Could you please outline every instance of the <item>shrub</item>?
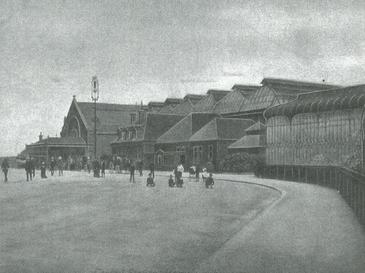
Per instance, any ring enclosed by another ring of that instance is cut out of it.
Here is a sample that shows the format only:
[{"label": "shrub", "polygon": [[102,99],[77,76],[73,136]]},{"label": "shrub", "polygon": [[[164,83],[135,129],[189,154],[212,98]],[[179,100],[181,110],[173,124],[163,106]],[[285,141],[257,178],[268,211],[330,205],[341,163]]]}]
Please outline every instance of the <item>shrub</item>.
[{"label": "shrub", "polygon": [[255,172],[258,167],[263,165],[264,163],[264,157],[261,155],[254,154],[250,154],[243,152],[240,153],[228,154],[220,161],[219,165],[219,169],[220,171],[229,172],[235,172],[239,173],[244,172]]}]

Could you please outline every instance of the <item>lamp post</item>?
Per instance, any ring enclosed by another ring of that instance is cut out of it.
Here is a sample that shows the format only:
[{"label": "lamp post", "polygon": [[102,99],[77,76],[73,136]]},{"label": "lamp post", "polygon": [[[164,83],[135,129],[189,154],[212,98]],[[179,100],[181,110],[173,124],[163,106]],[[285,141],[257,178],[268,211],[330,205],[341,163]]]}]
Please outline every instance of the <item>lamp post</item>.
[{"label": "lamp post", "polygon": [[96,140],[96,123],[97,119],[96,112],[96,103],[99,98],[99,85],[98,80],[96,76],[93,76],[92,78],[91,85],[92,83],[91,90],[91,97],[94,103],[94,160],[96,160],[97,138]]}]

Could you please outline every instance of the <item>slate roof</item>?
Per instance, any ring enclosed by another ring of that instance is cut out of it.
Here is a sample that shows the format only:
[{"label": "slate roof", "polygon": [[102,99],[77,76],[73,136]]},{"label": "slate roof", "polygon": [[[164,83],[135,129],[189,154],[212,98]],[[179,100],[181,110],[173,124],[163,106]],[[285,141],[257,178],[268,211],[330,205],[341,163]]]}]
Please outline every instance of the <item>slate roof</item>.
[{"label": "slate roof", "polygon": [[177,123],[166,132],[157,139],[157,143],[175,143],[188,142],[191,136],[202,127],[211,120],[218,115],[211,113],[191,113]]},{"label": "slate roof", "polygon": [[266,130],[266,125],[265,125],[259,121],[260,122],[257,122],[251,126],[249,127],[245,130],[247,134],[249,134],[262,131]]},{"label": "slate roof", "polygon": [[[97,115],[97,129],[101,131],[110,132],[116,132],[117,129],[122,126],[126,126],[130,124],[130,113],[136,113],[141,107],[137,105],[121,104],[96,103]],[[84,102],[76,102],[76,103],[85,119],[87,124],[84,125],[91,127],[94,123],[94,103]]]},{"label": "slate roof", "polygon": [[216,104],[218,102],[231,92],[232,91],[220,90],[216,90],[212,89],[207,91],[207,95],[197,103],[195,104],[194,108],[196,112],[209,112],[213,111],[214,107]]},{"label": "slate roof", "polygon": [[312,92],[299,95],[296,99],[287,103],[277,106],[272,107],[266,110],[264,114],[266,118],[276,115],[283,115],[292,116],[296,114],[303,113],[326,111],[333,111],[337,110],[364,107],[365,103],[365,85],[356,85],[358,86],[353,86],[328,90]]},{"label": "slate roof", "polygon": [[38,146],[42,145],[55,146],[83,146],[87,145],[83,138],[79,137],[48,137],[50,138],[45,138],[37,142],[28,145],[31,146]]},{"label": "slate roof", "polygon": [[244,136],[235,142],[228,146],[228,149],[232,150],[233,149],[240,149],[259,148],[264,148],[266,145],[265,136],[263,135],[246,135]]},{"label": "slate roof", "polygon": [[193,135],[190,139],[191,142],[205,141],[218,140],[237,140],[245,134],[245,130],[255,122],[253,120],[245,119],[223,118],[215,118],[209,122],[205,125]]}]

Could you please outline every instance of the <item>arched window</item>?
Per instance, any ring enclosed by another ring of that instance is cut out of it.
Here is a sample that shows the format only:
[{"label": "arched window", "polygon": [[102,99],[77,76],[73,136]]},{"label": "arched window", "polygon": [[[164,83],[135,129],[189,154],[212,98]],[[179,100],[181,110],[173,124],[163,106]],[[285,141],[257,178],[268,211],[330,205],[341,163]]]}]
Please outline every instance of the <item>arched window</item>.
[{"label": "arched window", "polygon": [[80,125],[79,121],[76,116],[74,116],[70,119],[69,126],[69,136],[76,137],[80,137],[81,135],[80,129]]}]

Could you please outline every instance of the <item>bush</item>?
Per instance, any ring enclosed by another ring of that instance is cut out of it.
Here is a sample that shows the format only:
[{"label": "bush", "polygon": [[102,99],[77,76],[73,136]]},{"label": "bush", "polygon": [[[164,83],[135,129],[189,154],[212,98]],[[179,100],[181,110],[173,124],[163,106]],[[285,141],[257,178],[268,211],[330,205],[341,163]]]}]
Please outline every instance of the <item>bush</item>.
[{"label": "bush", "polygon": [[238,173],[245,172],[253,172],[257,170],[260,166],[264,165],[264,157],[261,155],[254,154],[250,154],[242,152],[242,153],[227,154],[220,162],[219,165],[219,170],[225,172],[234,172]]}]

